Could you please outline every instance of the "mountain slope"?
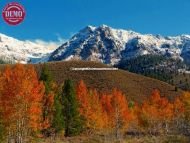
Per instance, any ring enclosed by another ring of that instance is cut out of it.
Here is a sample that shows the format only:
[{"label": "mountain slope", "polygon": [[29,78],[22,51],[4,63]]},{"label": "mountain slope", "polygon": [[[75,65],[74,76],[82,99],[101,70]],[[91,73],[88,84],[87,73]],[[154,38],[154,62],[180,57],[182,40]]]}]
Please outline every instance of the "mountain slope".
[{"label": "mountain slope", "polygon": [[136,57],[149,54],[154,55],[161,55],[173,58],[174,59],[179,59],[183,60],[187,63],[190,63],[190,35],[183,35],[175,37],[163,37],[159,35],[153,36],[155,35],[144,35],[132,31],[120,30],[114,29],[105,25],[98,27],[87,26],[76,34],[67,42],[54,51],[50,57],[50,61],[55,61],[75,59],[85,60],[92,61],[98,61],[103,63],[108,64],[114,65],[120,62],[120,61]]},{"label": "mountain slope", "polygon": [[49,49],[43,45],[42,44],[38,44],[30,41],[21,41],[11,37],[9,37],[3,34],[0,34],[0,58],[3,60],[10,60],[14,62],[19,62],[24,63],[40,61],[41,60],[45,57],[49,55],[54,49]]},{"label": "mountain slope", "polygon": [[[48,66],[53,75],[54,79],[60,84],[62,84],[65,79],[71,79],[75,81],[75,83],[79,82],[80,80],[84,80],[89,87],[98,89],[102,91],[107,91],[107,92],[114,88],[117,88],[123,91],[130,100],[134,100],[141,101],[151,94],[152,90],[155,89],[159,89],[164,97],[165,96],[166,96],[171,98],[175,96],[179,95],[183,92],[181,90],[175,91],[175,87],[168,84],[164,82],[150,78],[135,74],[123,70],[111,71],[72,71],[71,68],[83,68],[87,67],[96,68],[108,67],[108,66],[100,63],[83,61],[68,61],[66,62],[53,62],[47,63]],[[43,65],[44,64],[39,64],[35,65],[38,72],[39,74]]]}]

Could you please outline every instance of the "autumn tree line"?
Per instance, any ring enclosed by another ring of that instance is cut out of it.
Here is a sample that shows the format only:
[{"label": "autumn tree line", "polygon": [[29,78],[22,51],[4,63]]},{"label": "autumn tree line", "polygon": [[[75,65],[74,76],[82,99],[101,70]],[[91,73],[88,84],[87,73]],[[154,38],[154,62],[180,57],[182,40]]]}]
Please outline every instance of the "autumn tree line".
[{"label": "autumn tree line", "polygon": [[162,135],[177,134],[190,135],[190,93],[187,92],[171,100],[162,96],[158,90],[154,90],[148,98],[140,103],[128,100],[124,94],[119,89],[114,89],[109,93],[100,92],[95,89],[89,89],[85,83],[81,81],[75,85],[72,81],[68,79],[59,87],[54,81],[49,70],[47,65],[43,66],[40,76],[37,75],[35,68],[31,65],[16,64],[15,66],[11,67],[7,66],[0,74],[0,133],[1,141],[20,143],[30,142],[31,138],[55,137],[57,135],[64,135],[65,137],[74,136],[84,133],[89,135],[92,134],[101,134],[108,138],[120,139],[124,135],[128,134],[139,135]]}]

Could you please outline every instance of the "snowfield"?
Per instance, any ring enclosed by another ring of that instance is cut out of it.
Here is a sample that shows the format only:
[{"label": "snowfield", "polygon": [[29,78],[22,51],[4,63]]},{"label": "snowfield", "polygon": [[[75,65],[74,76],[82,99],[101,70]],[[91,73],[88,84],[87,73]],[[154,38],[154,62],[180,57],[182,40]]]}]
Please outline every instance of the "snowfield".
[{"label": "snowfield", "polygon": [[32,42],[28,40],[24,41],[21,41],[11,37],[9,37],[3,34],[0,34],[0,57],[1,59],[10,60],[14,62],[27,63],[31,62],[34,63],[39,62],[48,61],[49,54],[58,47],[53,48],[52,46],[50,47],[47,46],[43,44],[39,44],[35,42]]}]

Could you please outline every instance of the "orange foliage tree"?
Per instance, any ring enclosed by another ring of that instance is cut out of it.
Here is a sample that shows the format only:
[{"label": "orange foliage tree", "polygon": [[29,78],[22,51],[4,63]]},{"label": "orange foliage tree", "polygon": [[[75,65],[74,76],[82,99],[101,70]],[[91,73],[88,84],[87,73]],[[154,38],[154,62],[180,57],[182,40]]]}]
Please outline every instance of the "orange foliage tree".
[{"label": "orange foliage tree", "polygon": [[185,108],[183,100],[179,97],[176,97],[173,103],[173,115],[174,113],[173,118],[173,123],[172,125],[175,130],[173,131],[177,131],[177,133],[184,127],[184,121],[185,113],[184,115],[185,111]]},{"label": "orange foliage tree", "polygon": [[126,98],[122,93],[122,92],[116,89],[113,90],[111,94],[107,94],[103,93],[100,96],[96,90],[88,90],[84,82],[85,81],[80,81],[79,85],[77,87],[77,97],[79,104],[79,109],[80,113],[83,117],[87,128],[96,130],[101,129],[106,129],[114,131],[116,138],[119,138],[121,132],[119,131],[127,129],[128,125],[131,120],[135,119],[135,110],[131,109],[129,109],[128,104],[128,102]]},{"label": "orange foliage tree", "polygon": [[183,133],[188,134],[190,134],[190,92],[185,92],[181,98],[180,99],[182,100],[184,107],[185,110],[184,111],[183,120],[184,118],[183,124],[179,122],[178,124],[181,124],[180,128],[182,128],[183,132]]},{"label": "orange foliage tree", "polygon": [[84,118],[86,127],[88,129],[97,130],[102,129],[104,125],[103,118],[104,115],[103,114],[101,104],[99,99],[99,95],[96,90],[88,90],[84,82],[82,81],[80,81],[79,85],[77,87],[77,97],[79,105],[79,111],[82,117]]},{"label": "orange foliage tree", "polygon": [[169,102],[167,98],[163,97],[160,96],[160,92],[158,90],[154,90],[150,98],[147,99],[149,100],[144,101],[141,107],[141,113],[139,116],[141,126],[147,127],[149,131],[150,134],[155,133],[159,133],[163,127],[164,125],[165,127],[165,131],[168,132],[168,124],[173,118],[174,113],[173,112],[173,104]]},{"label": "orange foliage tree", "polygon": [[113,129],[114,129],[115,137],[118,138],[120,137],[121,130],[126,130],[128,126],[131,119],[132,119],[131,116],[130,111],[128,107],[128,101],[126,99],[125,95],[122,94],[122,92],[116,89],[114,89],[111,95],[104,95],[101,97],[101,101],[103,108],[104,112],[107,114],[108,126]]},{"label": "orange foliage tree", "polygon": [[[154,90],[151,95],[147,100],[143,101],[143,103],[138,105],[137,103],[133,102],[128,103],[128,101],[125,96],[121,91],[115,89],[109,94],[104,93],[100,94],[95,90],[88,90],[88,89],[82,80],[77,87],[77,98],[79,102],[79,109],[80,113],[83,117],[87,128],[92,129],[104,129],[108,134],[113,132],[118,140],[122,132],[128,129],[131,131],[135,131],[139,132],[143,131],[147,132],[151,134],[158,134],[162,133],[166,134],[174,128],[173,123],[178,125],[182,122],[178,122],[181,117],[184,118],[183,116],[185,111],[185,106],[183,102],[181,98],[176,97],[174,100],[170,101],[165,97],[161,97],[159,90]],[[186,93],[183,97],[183,101],[185,99],[186,107],[190,107],[190,94]]]},{"label": "orange foliage tree", "polygon": [[42,105],[42,101],[44,94],[44,85],[38,81],[38,79],[37,75],[33,66],[26,66],[19,64],[18,64],[13,67],[6,67],[6,68],[3,73],[0,74],[0,103],[1,115],[3,119],[3,123],[7,132],[8,138],[13,138],[18,142],[22,142],[23,139],[31,133],[31,131],[36,131],[40,129],[41,125]]}]

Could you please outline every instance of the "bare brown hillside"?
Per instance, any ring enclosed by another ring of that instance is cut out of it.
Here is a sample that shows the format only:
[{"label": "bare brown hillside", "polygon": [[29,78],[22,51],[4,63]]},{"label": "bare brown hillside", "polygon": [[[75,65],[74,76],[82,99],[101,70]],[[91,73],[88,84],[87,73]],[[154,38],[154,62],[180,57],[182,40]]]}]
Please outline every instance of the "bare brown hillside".
[{"label": "bare brown hillside", "polygon": [[[102,91],[106,91],[108,92],[115,87],[123,91],[129,99],[134,100],[141,100],[145,98],[146,96],[151,94],[152,90],[156,88],[160,90],[162,95],[165,96],[171,97],[179,95],[183,92],[180,91],[176,92],[175,87],[161,81],[149,78],[122,70],[114,71],[72,71],[71,68],[72,67],[80,68],[85,67],[91,67],[95,68],[102,67],[109,67],[103,64],[93,62],[75,61],[70,61],[68,62],[56,62],[48,63],[49,68],[51,71],[53,75],[55,80],[60,84],[66,79],[71,79],[75,81],[76,83],[81,80],[84,80],[89,87],[98,89]],[[36,65],[36,66],[39,72],[43,64],[38,64],[40,65]]]},{"label": "bare brown hillside", "polygon": [[[117,88],[123,91],[130,100],[140,101],[150,95],[153,89],[158,89],[161,91],[161,95],[164,96],[171,98],[178,95],[182,94],[182,91],[180,90],[176,92],[175,87],[168,84],[164,82],[146,77],[128,72],[123,70],[113,71],[73,71],[72,72],[71,67],[78,68],[91,67],[95,68],[108,67],[108,66],[99,63],[82,61],[70,61],[66,62],[57,62],[47,63],[49,69],[52,73],[55,80],[58,84],[62,84],[65,79],[71,79],[75,81],[75,83],[79,82],[80,80],[84,80],[87,85],[91,88],[95,88],[101,91],[104,91],[109,92],[112,88]],[[38,72],[39,74],[43,65],[44,64],[36,64],[35,66]],[[3,66],[1,66],[1,70]]]}]

